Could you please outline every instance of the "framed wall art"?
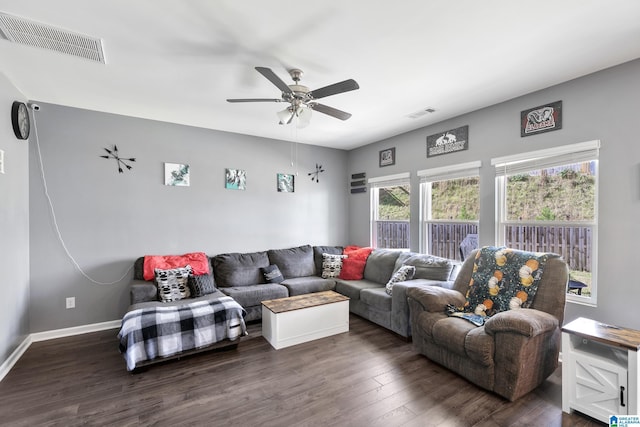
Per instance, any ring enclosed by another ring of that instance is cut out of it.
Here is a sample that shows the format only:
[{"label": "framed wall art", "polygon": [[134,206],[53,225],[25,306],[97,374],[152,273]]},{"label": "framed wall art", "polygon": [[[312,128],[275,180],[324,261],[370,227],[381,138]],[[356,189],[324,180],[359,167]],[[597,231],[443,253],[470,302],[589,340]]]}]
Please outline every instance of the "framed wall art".
[{"label": "framed wall art", "polygon": [[379,151],[379,167],[389,166],[395,164],[395,147],[386,149]]},{"label": "framed wall art", "polygon": [[546,132],[558,130],[562,128],[562,101],[557,101],[552,103],[532,108],[527,110],[521,111],[520,123],[521,137],[523,137]]},{"label": "framed wall art", "polygon": [[164,184],[167,186],[190,186],[190,169],[188,164],[168,163],[164,163]]},{"label": "framed wall art", "polygon": [[295,192],[295,176],[292,174],[277,173],[277,192]]},{"label": "framed wall art", "polygon": [[238,169],[226,169],[225,174],[225,189],[246,190],[246,171]]},{"label": "framed wall art", "polygon": [[439,133],[427,136],[426,147],[427,145],[427,158],[439,155],[447,154],[468,149],[469,125],[456,128]]}]

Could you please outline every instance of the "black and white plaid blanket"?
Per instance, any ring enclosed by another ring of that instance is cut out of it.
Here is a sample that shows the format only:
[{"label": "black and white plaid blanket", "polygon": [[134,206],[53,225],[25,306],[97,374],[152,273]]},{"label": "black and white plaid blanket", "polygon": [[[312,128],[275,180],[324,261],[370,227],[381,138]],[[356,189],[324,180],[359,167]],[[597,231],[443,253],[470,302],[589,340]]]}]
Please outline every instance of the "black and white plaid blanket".
[{"label": "black and white plaid blanket", "polygon": [[133,370],[139,362],[152,360],[157,357],[169,357],[192,349],[201,348],[225,339],[234,340],[246,334],[246,326],[244,320],[245,311],[237,302],[230,297],[225,296],[215,300],[193,302],[182,306],[160,306],[133,310],[125,314],[118,336],[120,352],[124,354],[129,372]]}]

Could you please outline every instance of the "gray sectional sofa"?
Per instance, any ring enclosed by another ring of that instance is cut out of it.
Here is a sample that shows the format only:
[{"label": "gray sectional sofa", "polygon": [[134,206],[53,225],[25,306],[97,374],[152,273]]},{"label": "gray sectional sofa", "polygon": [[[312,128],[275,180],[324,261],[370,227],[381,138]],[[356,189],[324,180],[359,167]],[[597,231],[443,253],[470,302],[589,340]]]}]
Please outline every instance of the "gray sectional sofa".
[{"label": "gray sectional sofa", "polygon": [[[416,286],[441,286],[451,289],[459,268],[459,262],[427,255],[388,249],[374,249],[366,261],[363,280],[344,280],[337,278],[322,278],[322,253],[342,254],[343,246],[315,246],[305,245],[283,249],[274,249],[260,252],[219,254],[210,258],[214,279],[217,289],[215,293],[200,298],[204,299],[218,298],[222,295],[232,296],[246,311],[245,321],[261,319],[261,301],[321,291],[333,290],[350,297],[350,311],[405,337],[411,336],[409,307],[407,301],[407,289]],[[157,301],[157,292],[154,283],[142,279],[143,257],[135,261],[134,280],[131,289],[131,303],[138,307],[142,304],[167,304]],[[391,295],[387,294],[385,286],[392,276],[402,265],[414,265],[416,270],[413,280],[395,283]],[[267,283],[262,269],[276,264],[284,277],[279,283]]]}]

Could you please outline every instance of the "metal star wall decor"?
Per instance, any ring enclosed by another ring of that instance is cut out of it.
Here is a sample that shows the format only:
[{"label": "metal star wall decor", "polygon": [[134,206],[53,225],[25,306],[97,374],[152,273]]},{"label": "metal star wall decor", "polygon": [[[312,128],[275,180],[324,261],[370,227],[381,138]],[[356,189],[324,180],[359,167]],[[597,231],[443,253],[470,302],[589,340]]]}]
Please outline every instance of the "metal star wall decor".
[{"label": "metal star wall decor", "polygon": [[310,176],[312,181],[314,181],[317,183],[319,183],[319,174],[325,171],[322,166],[316,163],[316,171],[314,172],[308,173],[308,176]]},{"label": "metal star wall decor", "polygon": [[118,149],[116,145],[114,145],[112,150],[105,148],[103,149],[109,154],[99,156],[106,159],[115,159],[117,163],[118,171],[120,173],[124,173],[123,166],[128,170],[132,170],[132,166],[131,166],[125,162],[134,162],[137,160],[134,158],[121,158],[118,153]]}]

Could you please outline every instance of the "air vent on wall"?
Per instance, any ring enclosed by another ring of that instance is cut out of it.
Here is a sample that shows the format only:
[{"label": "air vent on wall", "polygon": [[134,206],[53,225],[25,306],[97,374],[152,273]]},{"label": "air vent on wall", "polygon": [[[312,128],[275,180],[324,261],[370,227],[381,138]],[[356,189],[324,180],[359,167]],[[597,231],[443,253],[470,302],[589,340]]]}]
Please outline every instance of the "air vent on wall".
[{"label": "air vent on wall", "polygon": [[8,41],[50,50],[102,63],[105,63],[101,40],[81,34],[7,14],[0,12],[0,32]]},{"label": "air vent on wall", "polygon": [[418,118],[427,114],[434,113],[436,110],[434,108],[428,107],[424,109],[411,114],[407,115],[408,118],[414,119]]}]

